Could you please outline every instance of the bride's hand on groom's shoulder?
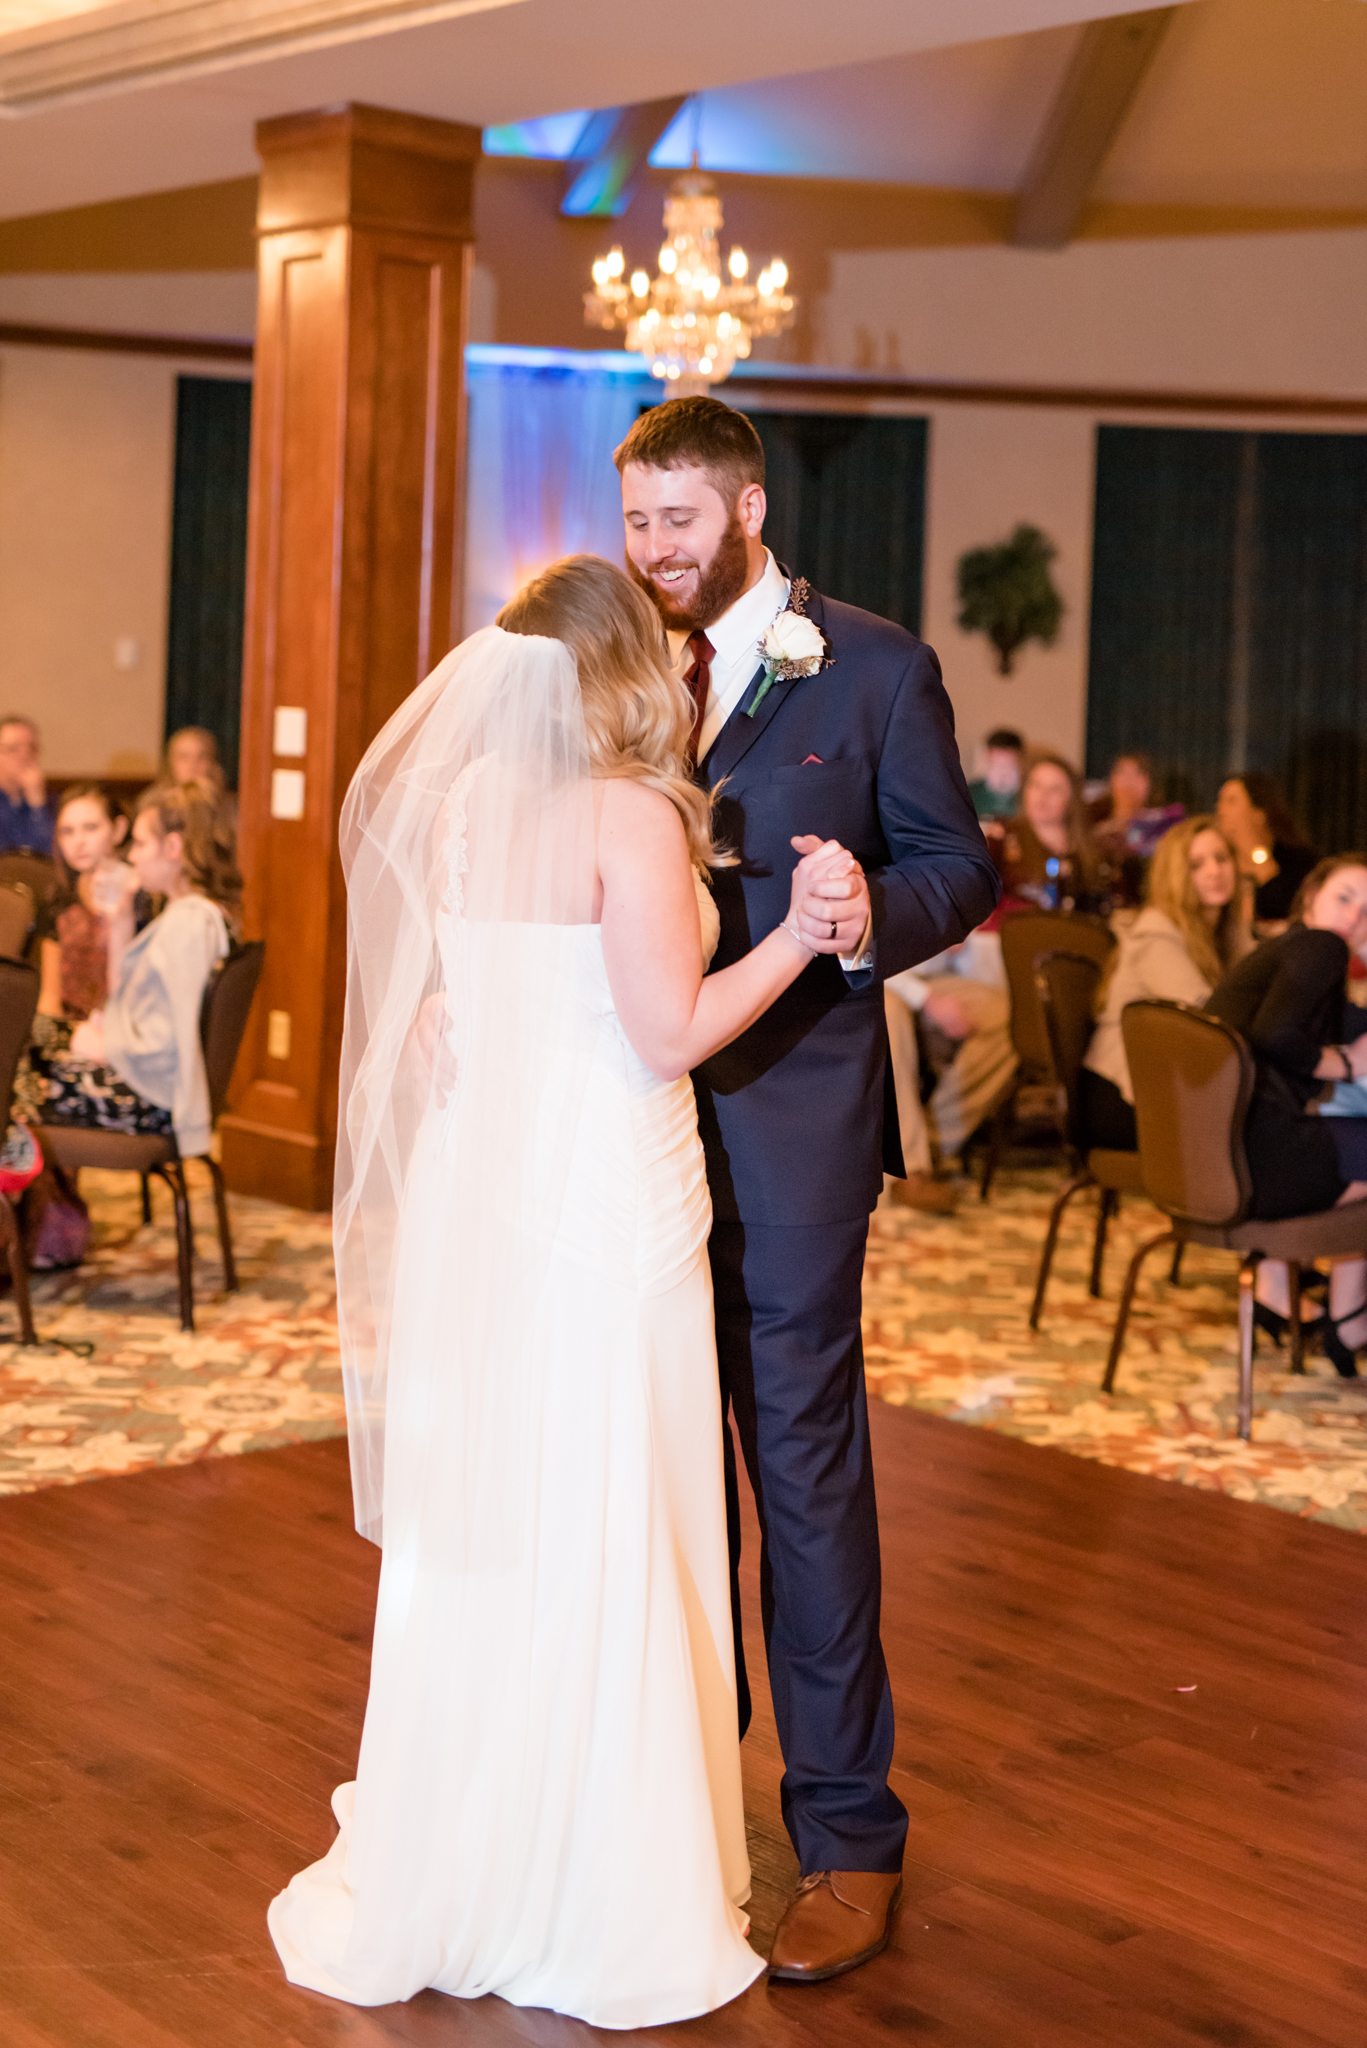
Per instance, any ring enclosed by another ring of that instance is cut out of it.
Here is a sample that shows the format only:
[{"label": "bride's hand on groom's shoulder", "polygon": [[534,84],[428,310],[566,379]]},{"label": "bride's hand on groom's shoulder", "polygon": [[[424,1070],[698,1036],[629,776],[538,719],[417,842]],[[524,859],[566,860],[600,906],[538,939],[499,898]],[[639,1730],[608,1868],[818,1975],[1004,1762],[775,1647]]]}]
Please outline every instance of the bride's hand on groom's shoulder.
[{"label": "bride's hand on groom's shoulder", "polygon": [[805,944],[816,953],[850,956],[858,951],[870,917],[870,902],[866,878],[857,859],[836,841],[821,841],[811,834],[792,838],[793,848],[802,856],[793,873],[791,914]]}]

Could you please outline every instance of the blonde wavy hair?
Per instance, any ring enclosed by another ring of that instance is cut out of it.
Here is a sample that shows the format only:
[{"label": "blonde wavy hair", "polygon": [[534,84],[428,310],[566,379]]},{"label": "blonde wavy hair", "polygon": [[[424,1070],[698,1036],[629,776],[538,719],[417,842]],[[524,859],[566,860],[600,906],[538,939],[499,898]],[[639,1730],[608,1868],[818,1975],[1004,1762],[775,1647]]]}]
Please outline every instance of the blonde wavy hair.
[{"label": "blonde wavy hair", "polygon": [[[1194,964],[1214,989],[1237,962],[1240,932],[1237,852],[1212,815],[1196,815],[1173,826],[1159,840],[1152,856],[1145,889],[1146,904],[1163,912],[1179,930]],[[1212,926],[1206,917],[1198,897],[1191,870],[1191,853],[1195,839],[1205,832],[1213,832],[1227,848],[1236,876],[1236,890]]]},{"label": "blonde wavy hair", "polygon": [[232,853],[219,835],[217,796],[202,784],[190,783],[169,788],[154,786],[144,791],[137,804],[134,817],[155,811],[158,838],[177,832],[182,836],[182,865],[190,885],[220,907],[235,932],[240,920],[242,880]]},{"label": "blonde wavy hair", "polygon": [[680,815],[693,864],[705,869],[734,861],[713,839],[713,798],[688,775],[685,757],[694,714],[689,692],[668,664],[659,616],[647,597],[615,565],[590,554],[563,557],[525,585],[498,614],[496,624],[507,632],[556,638],[568,647],[576,662],[593,775],[634,779],[666,796]]}]

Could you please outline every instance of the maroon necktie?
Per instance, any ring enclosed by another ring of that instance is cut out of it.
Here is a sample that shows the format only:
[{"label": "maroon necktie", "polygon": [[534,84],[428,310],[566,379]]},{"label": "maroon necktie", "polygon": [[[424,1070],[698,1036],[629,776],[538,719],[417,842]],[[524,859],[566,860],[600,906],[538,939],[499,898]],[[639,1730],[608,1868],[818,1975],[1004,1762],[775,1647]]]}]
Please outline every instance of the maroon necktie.
[{"label": "maroon necktie", "polygon": [[690,769],[696,764],[698,746],[705,717],[710,689],[710,664],[715,651],[703,630],[695,630],[689,637],[687,645],[692,655],[691,664],[684,673],[683,679],[690,691],[694,705],[694,718],[687,748],[687,764]]}]

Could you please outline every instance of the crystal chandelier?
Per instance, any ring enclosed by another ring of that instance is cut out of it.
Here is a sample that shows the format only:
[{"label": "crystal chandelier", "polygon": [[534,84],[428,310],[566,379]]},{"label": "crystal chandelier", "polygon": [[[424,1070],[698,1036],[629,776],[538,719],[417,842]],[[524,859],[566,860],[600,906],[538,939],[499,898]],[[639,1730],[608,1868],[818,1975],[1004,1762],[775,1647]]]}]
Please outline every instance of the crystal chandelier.
[{"label": "crystal chandelier", "polygon": [[695,165],[672,183],[664,208],[665,241],[659,253],[659,270],[653,281],[642,268],[625,277],[626,261],[620,245],[592,264],[594,287],[584,298],[586,323],[611,331],[625,329],[625,348],[644,355],[654,377],[668,382],[676,396],[702,392],[729,376],[737,360],[750,356],[752,339],[778,334],[791,326],[797,301],[786,293],[787,265],[775,258],[753,284],[747,281],[748,259],[741,248],[732,248],[727,264],[730,279],[723,281],[718,237],[724,216],[714,185]]}]

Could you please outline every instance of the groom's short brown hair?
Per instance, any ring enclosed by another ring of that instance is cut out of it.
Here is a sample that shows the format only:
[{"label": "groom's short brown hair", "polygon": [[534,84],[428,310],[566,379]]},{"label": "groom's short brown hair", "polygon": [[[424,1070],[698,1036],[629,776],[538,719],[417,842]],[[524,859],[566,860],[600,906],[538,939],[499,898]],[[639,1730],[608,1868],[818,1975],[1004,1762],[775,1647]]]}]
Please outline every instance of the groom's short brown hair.
[{"label": "groom's short brown hair", "polygon": [[664,402],[643,412],[613,456],[620,474],[629,463],[666,470],[686,466],[701,466],[728,506],[732,507],[747,484],[765,484],[765,459],[762,443],[749,419],[711,396],[694,396]]}]

